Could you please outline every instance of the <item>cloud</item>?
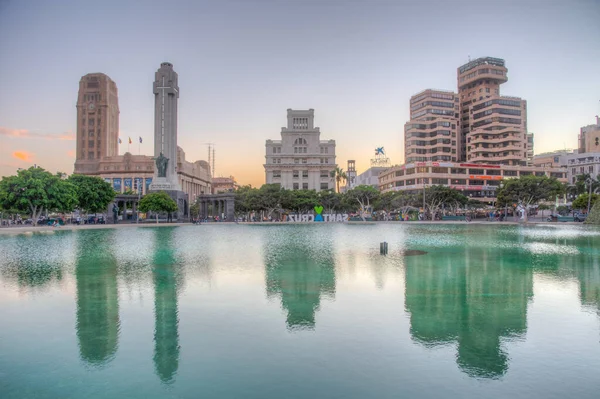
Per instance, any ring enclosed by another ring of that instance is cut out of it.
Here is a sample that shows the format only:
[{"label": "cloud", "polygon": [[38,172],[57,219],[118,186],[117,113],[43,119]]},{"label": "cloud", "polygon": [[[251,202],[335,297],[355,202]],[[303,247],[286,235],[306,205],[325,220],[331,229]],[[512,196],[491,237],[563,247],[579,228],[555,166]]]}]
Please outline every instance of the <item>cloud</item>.
[{"label": "cloud", "polygon": [[16,138],[39,138],[49,140],[75,140],[75,136],[72,132],[68,131],[63,133],[47,133],[33,132],[29,130],[25,129],[13,129],[5,127],[0,127],[0,136],[4,136]]},{"label": "cloud", "polygon": [[34,154],[24,151],[16,151],[12,153],[13,158],[23,161],[28,162],[32,162]]}]

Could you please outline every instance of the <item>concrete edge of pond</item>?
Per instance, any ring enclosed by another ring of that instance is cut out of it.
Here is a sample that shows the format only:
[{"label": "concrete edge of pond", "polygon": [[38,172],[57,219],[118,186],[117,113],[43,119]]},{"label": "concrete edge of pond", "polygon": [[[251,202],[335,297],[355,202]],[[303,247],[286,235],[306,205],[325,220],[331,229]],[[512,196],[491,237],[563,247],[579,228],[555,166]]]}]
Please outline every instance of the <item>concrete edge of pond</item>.
[{"label": "concrete edge of pond", "polygon": [[[48,234],[52,234],[57,231],[64,231],[115,228],[136,228],[169,227],[194,226],[199,228],[203,227],[240,225],[251,226],[284,225],[318,225],[319,223],[311,222],[242,222],[238,223],[234,222],[209,222],[196,225],[189,223],[162,223],[158,224],[150,223],[143,223],[137,224],[133,223],[94,225],[67,225],[58,227],[46,226],[40,226],[0,227],[0,235],[31,235],[35,233]],[[356,225],[376,225],[380,224],[409,225],[519,225],[519,222],[508,221],[504,222],[476,221],[469,222],[461,221],[412,221],[406,222],[390,221],[386,222],[382,221],[353,221],[341,223],[320,223],[326,225],[337,224]],[[584,224],[576,222],[562,222],[558,223],[546,222],[529,222],[525,225],[543,225],[560,226],[567,225],[584,226],[593,228],[598,226]]]}]

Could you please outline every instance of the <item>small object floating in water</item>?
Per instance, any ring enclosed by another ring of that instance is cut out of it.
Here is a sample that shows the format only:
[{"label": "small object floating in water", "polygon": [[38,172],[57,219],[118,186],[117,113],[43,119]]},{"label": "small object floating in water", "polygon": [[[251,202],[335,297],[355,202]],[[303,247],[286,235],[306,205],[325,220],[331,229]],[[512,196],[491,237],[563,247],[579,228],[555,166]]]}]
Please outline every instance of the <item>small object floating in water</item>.
[{"label": "small object floating in water", "polygon": [[380,254],[383,255],[387,255],[388,253],[388,243],[386,242],[381,242],[380,245]]},{"label": "small object floating in water", "polygon": [[401,252],[403,256],[413,256],[424,255],[428,253],[427,251],[417,250],[405,250]]}]

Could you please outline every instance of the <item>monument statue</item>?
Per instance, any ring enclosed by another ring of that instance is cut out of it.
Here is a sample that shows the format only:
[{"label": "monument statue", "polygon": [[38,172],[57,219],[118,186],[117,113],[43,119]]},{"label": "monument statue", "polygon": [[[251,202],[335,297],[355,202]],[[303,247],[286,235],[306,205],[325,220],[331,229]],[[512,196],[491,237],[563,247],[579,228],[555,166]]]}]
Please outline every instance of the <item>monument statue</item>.
[{"label": "monument statue", "polygon": [[159,156],[155,159],[157,170],[158,177],[166,177],[166,173],[169,159],[164,156],[162,152],[161,152]]}]

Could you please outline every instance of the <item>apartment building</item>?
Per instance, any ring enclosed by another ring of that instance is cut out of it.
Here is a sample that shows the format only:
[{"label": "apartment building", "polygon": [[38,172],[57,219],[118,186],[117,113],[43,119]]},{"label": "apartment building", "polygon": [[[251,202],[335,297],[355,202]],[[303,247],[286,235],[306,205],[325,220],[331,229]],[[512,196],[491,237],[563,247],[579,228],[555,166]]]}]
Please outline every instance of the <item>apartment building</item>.
[{"label": "apartment building", "polygon": [[526,101],[518,97],[500,96],[500,85],[508,80],[505,61],[499,58],[485,57],[471,61],[457,69],[457,82],[460,101],[461,141],[462,139],[461,159],[474,163],[482,163],[498,165],[527,165],[529,152],[531,160],[533,152],[533,140],[528,143],[527,130],[527,106]]}]

